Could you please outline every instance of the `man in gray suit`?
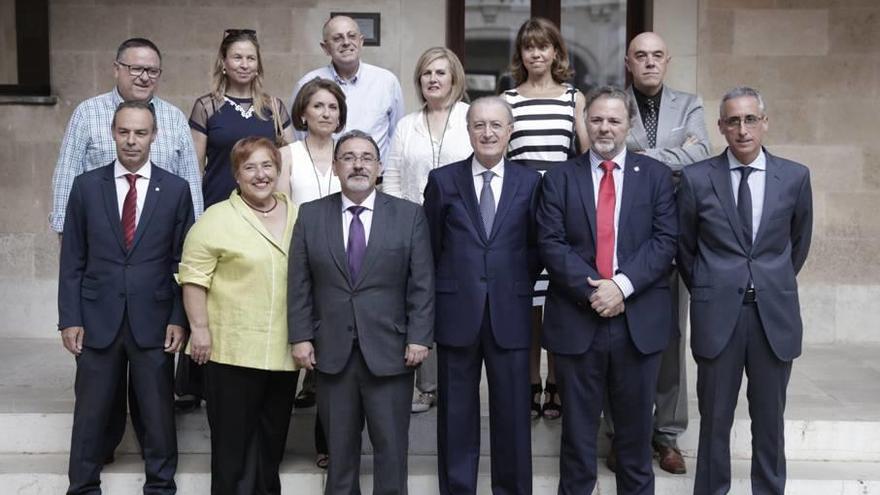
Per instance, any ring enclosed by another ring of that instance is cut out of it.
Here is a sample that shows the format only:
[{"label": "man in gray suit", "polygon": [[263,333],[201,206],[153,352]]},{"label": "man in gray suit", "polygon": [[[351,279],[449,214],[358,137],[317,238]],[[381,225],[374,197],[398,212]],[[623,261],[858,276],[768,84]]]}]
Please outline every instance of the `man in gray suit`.
[{"label": "man in gray suit", "polygon": [[800,164],[772,155],[761,147],[768,125],[763,99],[755,89],[742,87],[731,90],[722,99],[718,127],[729,145],[725,153],[683,169],[678,199],[680,222],[678,266],[691,295],[691,346],[698,365],[697,389],[701,418],[694,495],[727,493],[730,489],[730,433],[743,371],[748,375],[747,394],[752,425],[752,452],[751,485],[753,494],[784,494],[786,475],[784,444],[784,408],[793,359],[801,354],[802,330],[796,278],[808,255],[812,228],[812,200],[809,170]]},{"label": "man in gray suit", "polygon": [[[673,172],[676,183],[683,167],[709,157],[710,147],[701,99],[696,95],[675,90],[665,85],[664,78],[671,58],[665,41],[654,32],[644,32],[634,37],[627,50],[625,65],[632,78],[632,85],[626,90],[632,101],[636,103],[637,113],[627,138],[627,147],[629,151],[645,154],[665,163]],[[686,363],[686,329],[687,301],[684,287],[680,286],[678,271],[673,269],[669,281],[673,299],[673,313],[677,318],[679,332],[674,335],[662,356],[656,388],[653,438],[652,443],[662,469],[673,474],[685,474],[686,464],[677,444],[677,439],[688,426]],[[613,451],[606,460],[610,469],[616,469]],[[613,431],[610,415],[606,414],[606,426]]]},{"label": "man in gray suit", "polygon": [[288,274],[288,312],[289,334],[294,359],[305,369],[317,369],[317,408],[326,432],[331,459],[324,494],[358,494],[362,428],[366,420],[374,455],[374,493],[406,495],[408,437],[414,368],[424,360],[433,341],[434,307],[434,271],[429,232],[424,214],[420,206],[376,191],[375,185],[381,166],[378,146],[368,134],[355,130],[342,135],[336,144],[333,168],[341,183],[341,192],[301,206],[292,238]]}]

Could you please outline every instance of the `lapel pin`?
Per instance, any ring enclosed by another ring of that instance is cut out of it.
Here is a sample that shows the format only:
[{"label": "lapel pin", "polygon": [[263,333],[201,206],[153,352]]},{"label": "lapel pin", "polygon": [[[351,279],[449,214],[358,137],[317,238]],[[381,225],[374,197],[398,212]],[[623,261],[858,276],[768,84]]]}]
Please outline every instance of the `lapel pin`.
[{"label": "lapel pin", "polygon": [[635,171],[633,172],[639,172],[640,170],[639,166],[635,166],[633,170]]},{"label": "lapel pin", "polygon": [[155,187],[155,191],[157,192],[161,190],[160,189],[159,187]]}]

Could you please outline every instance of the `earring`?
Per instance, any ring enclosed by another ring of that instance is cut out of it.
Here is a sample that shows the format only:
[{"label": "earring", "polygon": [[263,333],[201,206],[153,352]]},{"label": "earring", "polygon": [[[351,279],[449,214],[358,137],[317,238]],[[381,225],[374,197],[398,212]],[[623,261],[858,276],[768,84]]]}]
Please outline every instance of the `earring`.
[{"label": "earring", "polygon": [[227,72],[225,68],[222,69],[222,74],[225,75],[226,75]]},{"label": "earring", "polygon": [[306,126],[306,120],[304,117],[301,119],[302,121],[303,126]]}]

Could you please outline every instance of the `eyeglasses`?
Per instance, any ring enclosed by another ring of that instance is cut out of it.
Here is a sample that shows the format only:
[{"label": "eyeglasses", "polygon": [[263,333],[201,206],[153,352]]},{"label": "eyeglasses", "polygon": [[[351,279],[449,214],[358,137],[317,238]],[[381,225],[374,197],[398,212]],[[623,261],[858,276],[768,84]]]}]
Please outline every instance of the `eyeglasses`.
[{"label": "eyeglasses", "polygon": [[481,121],[476,122],[469,123],[469,128],[473,131],[480,133],[484,133],[488,128],[492,133],[497,134],[501,133],[508,124],[505,124],[499,121],[493,121],[489,122]]},{"label": "eyeglasses", "polygon": [[237,36],[241,35],[251,37],[256,39],[256,30],[252,29],[226,29],[224,32],[224,39],[231,36]]},{"label": "eyeglasses", "polygon": [[757,115],[749,114],[742,118],[737,116],[727,118],[722,120],[723,125],[729,129],[741,128],[739,127],[744,124],[747,129],[753,129],[766,118],[764,115],[759,116]]},{"label": "eyeglasses", "polygon": [[337,158],[339,161],[348,166],[354,165],[356,162],[360,162],[363,165],[368,166],[372,165],[377,162],[379,162],[377,158],[370,154],[366,154],[358,156],[352,153],[347,153]]},{"label": "eyeglasses", "polygon": [[331,37],[328,41],[335,45],[341,45],[347,41],[353,43],[357,42],[360,38],[362,34],[355,32],[350,32],[346,34],[339,33]]},{"label": "eyeglasses", "polygon": [[162,68],[142,66],[138,66],[127,64],[117,60],[115,63],[120,66],[125,67],[130,75],[131,76],[136,78],[141,76],[145,72],[150,79],[155,79],[159,78],[162,72]]}]

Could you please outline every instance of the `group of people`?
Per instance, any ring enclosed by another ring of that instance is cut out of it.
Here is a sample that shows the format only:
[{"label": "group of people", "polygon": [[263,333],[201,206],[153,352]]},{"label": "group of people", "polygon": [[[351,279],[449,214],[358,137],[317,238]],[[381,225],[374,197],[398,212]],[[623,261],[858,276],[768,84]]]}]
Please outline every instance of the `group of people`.
[{"label": "group of people", "polygon": [[[76,400],[69,466],[69,494],[100,493],[100,473],[123,436],[128,406],[145,462],[144,493],[174,493],[177,459],[174,392],[196,408],[204,398],[211,432],[211,491],[215,494],[281,493],[280,472],[294,402],[317,401],[315,436],[318,465],[328,469],[325,494],[359,493],[362,430],[366,425],[373,448],[374,493],[406,494],[409,414],[437,406],[438,480],[442,494],[476,493],[480,448],[480,387],[483,367],[488,381],[492,493],[527,494],[532,491],[531,420],[562,418],[559,494],[592,493],[597,481],[597,439],[604,416],[613,447],[605,462],[616,474],[618,494],[654,494],[653,450],[662,469],[681,475],[687,467],[675,440],[686,429],[685,326],[688,298],[701,420],[694,494],[717,494],[731,490],[729,436],[743,370],[748,377],[753,436],[752,492],[782,495],[785,484],[783,413],[792,360],[799,355],[802,330],[795,279],[809,252],[812,218],[810,179],[806,167],[770,154],[761,146],[769,121],[760,92],[741,86],[722,96],[717,126],[729,147],[712,158],[700,97],[668,88],[663,81],[671,57],[660,35],[645,32],[632,39],[624,61],[633,81],[629,88],[599,87],[585,95],[566,82],[573,75],[558,27],[543,18],[529,19],[518,31],[511,69],[516,88],[467,103],[462,63],[448,48],[430,48],[419,59],[413,76],[421,107],[406,116],[396,75],[360,60],[363,37],[352,18],[337,15],[324,24],[320,45],[332,61],[298,81],[290,108],[262,90],[263,65],[256,31],[226,29],[215,64],[211,92],[197,99],[189,117],[154,94],[163,69],[157,45],[141,37],[122,42],[114,60],[115,89],[79,104],[70,120],[54,175],[53,229],[61,235],[58,324],[64,347],[76,356]],[[546,382],[539,377],[541,348],[549,355]],[[309,374],[296,396],[299,369]]]}]

